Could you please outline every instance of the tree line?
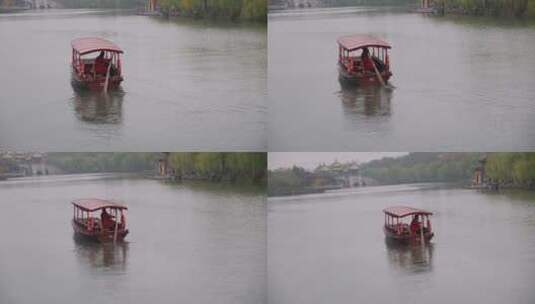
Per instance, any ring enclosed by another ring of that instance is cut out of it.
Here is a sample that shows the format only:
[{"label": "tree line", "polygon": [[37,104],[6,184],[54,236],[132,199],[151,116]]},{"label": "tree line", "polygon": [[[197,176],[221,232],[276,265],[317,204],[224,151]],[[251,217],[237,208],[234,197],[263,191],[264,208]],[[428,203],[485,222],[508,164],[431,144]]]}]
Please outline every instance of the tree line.
[{"label": "tree line", "polygon": [[314,182],[314,175],[301,167],[294,166],[291,168],[282,168],[268,171],[268,179],[269,183],[268,192],[268,196],[277,196],[284,195],[301,194],[313,192],[316,185]]},{"label": "tree line", "polygon": [[515,187],[534,189],[535,187],[535,153],[525,152],[527,153],[509,152],[511,153],[491,153],[488,157],[485,167],[487,176],[492,180],[490,181],[503,185],[507,185]]},{"label": "tree line", "polygon": [[263,21],[267,20],[267,0],[162,0],[159,2],[162,12],[169,15],[178,15],[202,18],[222,18],[234,20],[250,20]]},{"label": "tree line", "polygon": [[[261,182],[265,181],[267,164],[267,153],[233,153],[227,152],[219,153],[201,152],[191,153],[187,152],[183,153],[177,153],[169,154],[169,162],[176,175],[185,178],[219,181],[223,180]],[[126,172],[133,172],[156,171],[157,161],[162,158],[162,153],[47,153],[47,162],[67,173]]]},{"label": "tree line", "polygon": [[[167,15],[182,16],[201,18],[221,18],[235,20],[267,21],[267,0],[158,0],[161,12]],[[56,0],[66,8],[141,8],[146,6],[146,0]]]},{"label": "tree line", "polygon": [[535,17],[535,0],[436,0],[436,7],[447,13],[452,12],[474,15],[503,16],[517,16],[515,17],[528,16]]},{"label": "tree line", "polygon": [[241,153],[219,152],[205,152],[199,153],[192,152],[190,153],[172,153],[169,157],[170,164],[173,168],[177,177],[189,179],[197,179],[219,181],[240,181],[256,183],[261,183],[266,181],[267,153],[251,153],[245,152]]},{"label": "tree line", "polygon": [[[503,16],[514,16],[518,17],[525,16],[535,17],[535,0],[436,0],[430,1],[441,13],[457,13],[470,15]],[[392,5],[401,4],[409,4],[418,5],[422,2],[419,0],[321,0],[322,5],[327,6],[344,6],[367,5],[381,5],[388,4]]]},{"label": "tree line", "polygon": [[[470,181],[474,170],[482,156],[480,153],[411,153],[405,156],[393,158],[384,158],[365,163],[360,166],[360,174],[364,177],[368,178],[381,185],[409,183],[438,182],[459,182],[466,183]],[[333,181],[297,166],[290,168],[284,168],[268,171],[268,178],[269,182],[268,195],[287,195],[316,192],[333,183]]]},{"label": "tree line", "polygon": [[500,185],[521,188],[535,188],[535,153],[531,152],[521,153],[517,152],[495,152],[491,153],[411,153],[406,156],[398,158],[387,158],[363,164],[361,174],[373,178],[384,184],[428,182],[470,182],[476,167],[481,165],[481,160],[485,160],[484,165],[487,178],[492,182]]},{"label": "tree line", "polygon": [[79,173],[117,172],[137,172],[155,169],[155,162],[159,153],[108,153],[104,152],[100,153],[71,153],[57,152],[55,153],[47,153],[47,162],[51,165],[55,166],[65,172],[74,174]]},{"label": "tree line", "polygon": [[396,158],[385,158],[366,163],[361,166],[361,174],[374,179],[383,184],[417,183],[424,182],[466,182],[470,180],[474,170],[482,156],[480,153],[440,153],[419,152],[415,153],[411,153],[405,156]]},{"label": "tree line", "polygon": [[[535,189],[535,153],[519,153],[515,152],[507,153],[498,152],[494,153],[440,153],[418,152],[394,158],[383,158],[365,163],[360,166],[360,174],[365,177],[370,178],[383,185],[409,183],[444,182],[470,184],[476,167],[480,166],[484,163],[487,177],[490,182],[498,184],[503,187],[508,187],[530,189]],[[268,171],[268,178],[269,182],[268,195],[286,195],[313,192],[320,185],[315,174],[297,166],[290,168],[284,168]]]},{"label": "tree line", "polygon": [[123,9],[141,7],[145,6],[145,0],[55,0],[63,6],[63,7],[68,8],[108,8]]}]

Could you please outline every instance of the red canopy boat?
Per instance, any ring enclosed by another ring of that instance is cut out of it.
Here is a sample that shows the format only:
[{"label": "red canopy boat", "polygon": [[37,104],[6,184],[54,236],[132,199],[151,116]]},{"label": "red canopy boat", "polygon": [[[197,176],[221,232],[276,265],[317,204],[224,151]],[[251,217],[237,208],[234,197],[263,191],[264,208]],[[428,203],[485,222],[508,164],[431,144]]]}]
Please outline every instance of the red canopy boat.
[{"label": "red canopy boat", "polygon": [[[126,217],[125,212],[127,208],[126,206],[110,201],[98,199],[80,199],[72,202],[74,207],[73,214],[72,225],[75,233],[81,236],[87,237],[101,242],[112,241],[120,241],[124,239],[129,232],[126,226]],[[96,211],[101,211],[100,215],[95,215]]]},{"label": "red canopy boat", "polygon": [[[434,235],[432,231],[430,219],[429,218],[433,213],[425,210],[402,206],[398,206],[394,207],[390,207],[383,210],[385,215],[384,230],[386,237],[393,240],[405,242],[412,241],[422,241],[429,242]],[[411,218],[410,224],[403,222],[404,218]]]},{"label": "red canopy boat", "polygon": [[72,50],[72,68],[73,82],[76,86],[93,90],[103,90],[106,86],[106,90],[116,88],[123,81],[120,56],[124,51],[112,42],[105,39],[94,37],[87,37],[75,39],[71,42]]},{"label": "red canopy boat", "polygon": [[355,84],[380,83],[378,73],[385,83],[386,83],[392,74],[390,71],[388,51],[391,47],[388,43],[381,39],[368,35],[358,34],[354,35],[340,37],[337,41],[339,46],[339,56],[338,63],[340,80],[350,82]]}]

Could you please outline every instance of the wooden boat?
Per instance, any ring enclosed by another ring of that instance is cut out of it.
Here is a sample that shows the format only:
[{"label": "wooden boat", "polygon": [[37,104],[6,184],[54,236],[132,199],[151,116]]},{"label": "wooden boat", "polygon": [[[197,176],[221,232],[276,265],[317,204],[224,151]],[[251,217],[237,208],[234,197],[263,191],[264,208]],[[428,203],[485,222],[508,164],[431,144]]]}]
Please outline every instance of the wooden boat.
[{"label": "wooden boat", "polygon": [[345,36],[338,38],[339,53],[338,66],[340,80],[346,83],[357,84],[380,84],[381,80],[379,79],[378,74],[382,77],[385,84],[392,75],[390,69],[388,51],[391,47],[388,43],[381,39],[368,35],[356,34],[358,35]]},{"label": "wooden boat", "polygon": [[[72,202],[74,206],[72,224],[74,231],[77,235],[89,238],[100,242],[117,241],[122,241],[129,232],[126,226],[126,217],[125,212],[127,208],[126,206],[110,201],[98,199],[80,199]],[[98,215],[94,214],[99,211],[102,212]]]},{"label": "wooden boat", "polygon": [[73,84],[77,87],[94,90],[105,91],[112,89],[117,88],[123,80],[120,55],[124,52],[119,47],[110,41],[100,38],[92,37],[74,39],[71,43],[72,49],[72,78]]},{"label": "wooden boat", "polygon": [[[398,206],[394,207],[390,207],[383,210],[385,215],[384,226],[384,232],[387,239],[403,242],[429,242],[434,235],[432,231],[431,223],[429,218],[433,213],[425,210],[402,206]],[[403,221],[405,220],[411,218],[410,224]]]}]

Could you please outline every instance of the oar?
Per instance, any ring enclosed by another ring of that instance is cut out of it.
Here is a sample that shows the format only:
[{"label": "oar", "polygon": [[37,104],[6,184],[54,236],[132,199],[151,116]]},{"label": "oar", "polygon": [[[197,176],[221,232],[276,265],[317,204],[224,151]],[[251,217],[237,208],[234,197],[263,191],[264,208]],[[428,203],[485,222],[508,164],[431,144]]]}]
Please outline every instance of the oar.
[{"label": "oar", "polygon": [[371,62],[377,77],[383,87],[386,87],[386,84],[384,80],[380,74],[378,70],[372,57],[369,58]]},{"label": "oar", "polygon": [[104,85],[104,89],[103,90],[104,94],[106,94],[108,89],[109,78],[110,74],[111,66],[112,65],[111,60],[108,65],[107,71],[106,73],[106,77]]}]

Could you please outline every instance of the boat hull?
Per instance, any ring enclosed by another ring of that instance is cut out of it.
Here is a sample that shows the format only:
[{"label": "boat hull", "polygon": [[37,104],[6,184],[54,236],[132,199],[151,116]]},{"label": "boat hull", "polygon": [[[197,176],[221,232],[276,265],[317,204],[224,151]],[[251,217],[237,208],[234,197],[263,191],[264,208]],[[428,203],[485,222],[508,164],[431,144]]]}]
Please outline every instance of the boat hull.
[{"label": "boat hull", "polygon": [[[422,235],[420,233],[412,234],[398,234],[394,232],[389,229],[384,228],[383,231],[384,229],[385,236],[388,240],[402,243],[421,242],[421,237]],[[434,234],[433,232],[423,232],[423,237],[425,242],[428,242],[433,238]]]},{"label": "boat hull", "polygon": [[[85,89],[95,91],[104,91],[105,81],[106,81],[105,77],[99,77],[95,79],[87,79],[83,78],[73,70],[72,75],[72,83],[74,87],[81,89]],[[108,81],[108,90],[113,90],[118,88],[123,80],[123,77],[120,75],[116,75],[110,77]]]},{"label": "boat hull", "polygon": [[[105,230],[97,232],[89,231],[85,229],[73,220],[71,223],[75,234],[78,237],[89,239],[100,242],[112,242],[114,238],[114,230]],[[117,235],[117,241],[123,241],[129,232],[128,229],[123,230],[118,230]]]},{"label": "boat hull", "polygon": [[[375,73],[364,73],[366,74],[358,73],[352,73],[348,72],[344,66],[338,63],[339,80],[345,84],[362,85],[377,85],[381,84]],[[392,73],[388,71],[384,71],[380,73],[386,84],[392,75]]]}]

